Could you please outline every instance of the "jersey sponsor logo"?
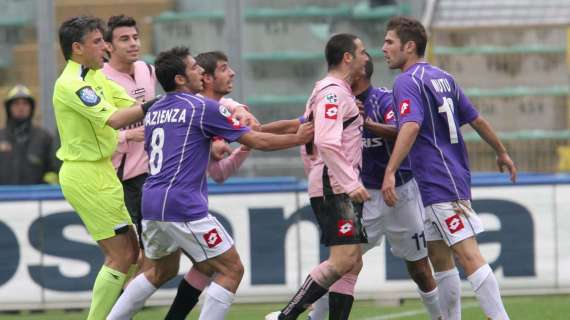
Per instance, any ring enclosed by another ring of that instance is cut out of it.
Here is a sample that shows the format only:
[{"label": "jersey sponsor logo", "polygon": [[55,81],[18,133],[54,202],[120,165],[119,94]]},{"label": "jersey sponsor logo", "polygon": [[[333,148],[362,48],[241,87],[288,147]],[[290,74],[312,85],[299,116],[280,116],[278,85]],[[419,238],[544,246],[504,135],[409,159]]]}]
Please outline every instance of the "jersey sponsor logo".
[{"label": "jersey sponsor logo", "polygon": [[392,108],[391,109],[390,107],[389,112],[386,113],[384,117],[384,122],[387,123],[395,117],[395,114]]},{"label": "jersey sponsor logo", "polygon": [[215,228],[208,231],[205,235],[204,233],[203,237],[209,249],[215,247],[222,242],[222,239],[216,229]]},{"label": "jersey sponsor logo", "polygon": [[383,145],[383,139],[379,137],[374,137],[376,138],[364,138],[362,139],[364,148],[368,148],[379,147]]},{"label": "jersey sponsor logo", "polygon": [[464,225],[461,218],[460,218],[459,214],[455,214],[445,220],[447,227],[451,234],[453,234],[463,229]]},{"label": "jersey sponsor logo", "polygon": [[100,98],[93,89],[89,86],[85,86],[76,91],[77,95],[80,99],[86,106],[91,107],[97,105],[101,100]]},{"label": "jersey sponsor logo", "polygon": [[401,102],[399,107],[400,113],[400,115],[404,115],[410,113],[411,110],[410,101],[409,99],[406,99]]},{"label": "jersey sponsor logo", "polygon": [[328,119],[336,120],[337,119],[338,111],[338,105],[334,104],[325,104],[325,118]]},{"label": "jersey sponsor logo", "polygon": [[325,101],[326,99],[327,103],[335,104],[338,103],[338,99],[337,95],[333,93],[330,93],[325,96]]},{"label": "jersey sponsor logo", "polygon": [[354,226],[353,221],[349,220],[341,219],[337,221],[337,227],[338,231],[337,235],[340,237],[346,237],[353,236],[354,232]]}]

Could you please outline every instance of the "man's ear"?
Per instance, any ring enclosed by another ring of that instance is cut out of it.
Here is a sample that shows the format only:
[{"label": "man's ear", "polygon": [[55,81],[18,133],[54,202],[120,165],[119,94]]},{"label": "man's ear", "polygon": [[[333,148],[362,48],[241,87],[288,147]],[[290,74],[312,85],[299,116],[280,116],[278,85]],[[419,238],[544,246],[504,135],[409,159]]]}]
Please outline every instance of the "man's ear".
[{"label": "man's ear", "polygon": [[83,47],[81,43],[79,42],[73,42],[72,45],[72,54],[77,55],[82,55]]},{"label": "man's ear", "polygon": [[187,80],[185,76],[177,74],[174,79],[177,86],[181,86],[186,84],[187,82]]},{"label": "man's ear", "polygon": [[214,82],[214,77],[212,75],[204,73],[203,76],[203,80],[204,84],[210,84]]},{"label": "man's ear", "polygon": [[349,52],[345,52],[343,55],[343,61],[347,63],[347,64],[351,63],[354,58],[353,54],[352,54]]},{"label": "man's ear", "polygon": [[404,46],[404,51],[407,53],[412,54],[417,52],[417,47],[415,42],[413,41],[408,41]]}]

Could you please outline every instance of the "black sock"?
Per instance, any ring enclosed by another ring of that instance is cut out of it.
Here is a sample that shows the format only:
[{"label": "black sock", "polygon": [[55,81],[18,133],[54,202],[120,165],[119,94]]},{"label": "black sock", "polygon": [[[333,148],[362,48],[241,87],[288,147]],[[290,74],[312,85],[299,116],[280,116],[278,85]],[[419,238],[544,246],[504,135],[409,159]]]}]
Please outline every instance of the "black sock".
[{"label": "black sock", "polygon": [[282,320],[291,320],[295,319],[308,308],[311,304],[317,300],[326,293],[327,293],[328,289],[322,287],[312,279],[313,278],[309,275],[301,287],[288,304],[281,312],[279,319]]},{"label": "black sock", "polygon": [[350,314],[354,299],[355,298],[351,295],[342,294],[337,292],[329,292],[329,320],[348,320]]},{"label": "black sock", "polygon": [[186,279],[182,279],[178,287],[177,293],[175,298],[164,320],[184,320],[197,303],[200,295],[202,291],[195,288],[187,283]]}]

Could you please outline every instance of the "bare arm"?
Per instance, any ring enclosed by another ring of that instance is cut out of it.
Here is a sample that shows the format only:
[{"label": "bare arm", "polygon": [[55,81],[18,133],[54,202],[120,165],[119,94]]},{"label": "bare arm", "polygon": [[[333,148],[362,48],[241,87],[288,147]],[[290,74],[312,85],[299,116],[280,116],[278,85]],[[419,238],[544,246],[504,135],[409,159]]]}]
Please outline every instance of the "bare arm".
[{"label": "bare arm", "polygon": [[377,136],[381,137],[386,139],[395,140],[398,134],[398,130],[397,130],[396,126],[375,122],[370,118],[366,118],[364,124],[364,128],[365,128]]},{"label": "bare arm", "polygon": [[264,132],[276,134],[287,134],[296,133],[301,124],[298,119],[294,119],[290,120],[280,120],[261,125],[261,131]]},{"label": "bare arm", "polygon": [[395,145],[386,168],[385,174],[382,187],[382,191],[385,201],[388,206],[392,207],[397,203],[398,199],[395,188],[395,173],[403,161],[410,151],[415,141],[420,130],[419,124],[415,122],[408,122],[403,124],[398,134]]},{"label": "bare arm", "polygon": [[143,110],[141,106],[137,105],[132,107],[121,109],[115,112],[108,118],[106,124],[115,129],[119,129],[143,119],[144,115]]},{"label": "bare arm", "polygon": [[238,141],[238,142],[251,148],[265,151],[269,151],[285,149],[295,146],[307,143],[312,139],[314,132],[314,128],[312,123],[308,123],[299,127],[299,129],[296,134],[287,134],[279,135],[262,132],[251,131],[243,135]]},{"label": "bare arm", "polygon": [[516,182],[517,171],[516,167],[514,163],[511,159],[505,147],[500,140],[492,128],[488,121],[485,120],[482,116],[478,116],[477,118],[470,123],[471,127],[476,131],[481,138],[493,148],[497,156],[497,164],[500,172],[503,172],[505,166],[510,174],[510,178],[513,183]]}]

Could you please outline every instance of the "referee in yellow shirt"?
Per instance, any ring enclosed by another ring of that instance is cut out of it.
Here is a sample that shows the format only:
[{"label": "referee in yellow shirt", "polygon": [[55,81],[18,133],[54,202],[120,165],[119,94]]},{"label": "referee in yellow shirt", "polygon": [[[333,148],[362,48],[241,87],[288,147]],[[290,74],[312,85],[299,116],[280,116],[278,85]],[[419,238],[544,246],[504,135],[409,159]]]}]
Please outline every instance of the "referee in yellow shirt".
[{"label": "referee in yellow shirt", "polygon": [[105,319],[119,294],[131,266],[136,263],[138,252],[138,244],[131,220],[125,205],[122,186],[118,179],[110,159],[117,146],[117,129],[142,119],[144,114],[141,107],[126,108],[136,103],[119,85],[107,79],[101,71],[105,49],[103,21],[95,17],[79,16],[63,22],[59,30],[60,45],[67,64],[55,84],[53,100],[56,121],[61,141],[61,147],[56,154],[63,162],[60,172],[60,182],[64,196],[79,215],[91,236],[101,248],[105,257],[105,261],[99,272],[94,284],[92,300],[88,319]]}]

